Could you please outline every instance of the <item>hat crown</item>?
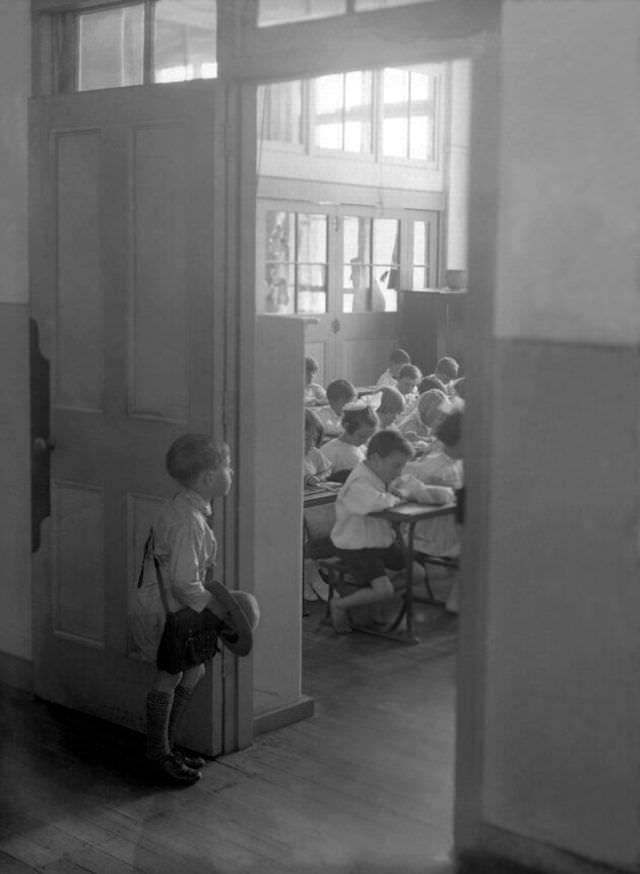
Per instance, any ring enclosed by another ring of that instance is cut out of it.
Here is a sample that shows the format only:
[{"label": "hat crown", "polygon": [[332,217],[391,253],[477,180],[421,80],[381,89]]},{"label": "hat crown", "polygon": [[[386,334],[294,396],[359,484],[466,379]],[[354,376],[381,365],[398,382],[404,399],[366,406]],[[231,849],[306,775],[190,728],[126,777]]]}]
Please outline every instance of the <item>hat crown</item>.
[{"label": "hat crown", "polygon": [[249,593],[239,590],[231,590],[229,593],[233,598],[241,609],[253,631],[257,628],[260,618],[260,609],[257,601],[255,597]]}]

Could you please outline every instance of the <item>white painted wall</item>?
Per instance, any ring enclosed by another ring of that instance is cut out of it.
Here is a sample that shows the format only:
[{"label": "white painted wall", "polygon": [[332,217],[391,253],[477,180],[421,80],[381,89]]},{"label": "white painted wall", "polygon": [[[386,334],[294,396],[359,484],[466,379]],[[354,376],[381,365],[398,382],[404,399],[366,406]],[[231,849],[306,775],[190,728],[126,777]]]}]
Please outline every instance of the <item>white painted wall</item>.
[{"label": "white painted wall", "polygon": [[0,525],[0,652],[26,659],[31,659],[29,471],[28,314],[27,208],[28,204],[27,99],[30,93],[30,37],[29,0],[0,0],[0,265],[0,410],[0,493],[2,497],[2,517]]},{"label": "white painted wall", "polygon": [[[482,814],[485,823],[541,846],[551,847],[625,870],[636,870],[640,853],[640,659],[639,465],[640,435],[638,416],[640,305],[638,278],[640,231],[640,120],[639,81],[640,4],[635,0],[505,0],[502,39],[502,117],[499,267],[495,299],[495,327],[490,474],[490,520],[482,777]],[[522,860],[543,867],[534,852]]]}]

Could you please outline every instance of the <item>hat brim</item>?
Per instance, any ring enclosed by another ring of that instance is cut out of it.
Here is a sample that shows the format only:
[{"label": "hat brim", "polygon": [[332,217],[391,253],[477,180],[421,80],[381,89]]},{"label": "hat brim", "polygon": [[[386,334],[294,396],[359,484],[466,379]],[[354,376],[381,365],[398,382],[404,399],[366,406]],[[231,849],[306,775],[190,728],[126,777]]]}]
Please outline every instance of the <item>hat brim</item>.
[{"label": "hat brim", "polygon": [[223,621],[225,626],[219,633],[219,638],[225,647],[235,655],[244,656],[251,652],[253,644],[253,632],[250,624],[245,614],[228,589],[222,584],[216,581],[210,581],[206,587],[215,600],[208,608]]}]

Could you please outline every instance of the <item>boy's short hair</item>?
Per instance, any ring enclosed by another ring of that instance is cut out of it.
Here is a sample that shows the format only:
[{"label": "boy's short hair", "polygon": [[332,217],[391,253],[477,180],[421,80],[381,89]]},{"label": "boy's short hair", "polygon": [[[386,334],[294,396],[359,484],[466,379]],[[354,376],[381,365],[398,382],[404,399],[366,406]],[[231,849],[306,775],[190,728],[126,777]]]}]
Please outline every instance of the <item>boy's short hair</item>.
[{"label": "boy's short hair", "polygon": [[312,410],[308,408],[305,408],[305,417],[304,424],[305,432],[308,432],[314,435],[314,445],[318,446],[322,443],[324,436],[324,427],[318,415]]},{"label": "boy's short hair", "polygon": [[413,448],[407,439],[400,433],[392,429],[384,429],[375,433],[371,438],[367,446],[367,458],[377,455],[381,458],[385,458],[397,451],[410,459],[413,455]]},{"label": "boy's short hair", "polygon": [[415,379],[417,380],[421,378],[421,373],[419,369],[415,366],[411,364],[405,364],[400,370],[398,374],[397,380],[408,378],[409,379]]},{"label": "boy's short hair", "polygon": [[371,407],[366,404],[356,409],[350,409],[343,411],[341,423],[345,432],[349,434],[354,434],[361,426],[369,426],[375,428],[378,424],[378,417]]},{"label": "boy's short hair", "polygon": [[434,375],[428,375],[423,378],[418,389],[419,393],[422,394],[432,389],[436,389],[441,391],[445,391],[445,384]]},{"label": "boy's short hair", "polygon": [[377,410],[378,415],[393,413],[400,414],[404,409],[404,399],[401,393],[395,387],[389,386],[381,386],[378,390],[381,394],[381,399],[380,404]]},{"label": "boy's short hair", "polygon": [[459,409],[458,408],[446,415],[436,428],[436,438],[446,447],[456,447],[461,440],[463,412]]},{"label": "boy's short hair", "polygon": [[445,356],[438,360],[434,373],[438,378],[442,377],[447,383],[457,378],[459,371],[459,364],[453,357]]},{"label": "boy's short hair", "polygon": [[176,439],[170,447],[166,455],[166,469],[170,476],[183,486],[190,486],[202,472],[217,469],[229,459],[229,447],[224,443],[215,444],[210,435],[197,434],[185,434]]},{"label": "boy's short hair", "polygon": [[348,402],[356,398],[357,394],[355,387],[349,380],[343,379],[336,379],[329,383],[326,389],[327,400],[331,404],[338,401],[344,400]]},{"label": "boy's short hair", "polygon": [[319,366],[317,362],[313,357],[307,356],[305,359],[305,371],[307,375],[311,375],[317,373],[319,370]]},{"label": "boy's short hair", "polygon": [[417,407],[420,418],[424,425],[430,428],[436,428],[445,414],[447,413],[442,411],[443,406],[446,409],[448,401],[445,392],[439,389],[431,389],[420,395],[418,400]]},{"label": "boy's short hair", "polygon": [[392,364],[410,364],[411,360],[410,356],[407,351],[401,348],[395,348],[391,353],[388,361]]}]

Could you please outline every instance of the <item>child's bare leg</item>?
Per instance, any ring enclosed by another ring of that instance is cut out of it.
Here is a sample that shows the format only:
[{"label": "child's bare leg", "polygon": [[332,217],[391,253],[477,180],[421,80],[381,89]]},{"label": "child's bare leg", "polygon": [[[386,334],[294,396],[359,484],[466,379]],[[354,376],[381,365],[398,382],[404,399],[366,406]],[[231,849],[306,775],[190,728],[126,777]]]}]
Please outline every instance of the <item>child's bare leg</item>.
[{"label": "child's bare leg", "polygon": [[373,580],[368,585],[347,596],[333,599],[330,603],[331,619],[334,629],[339,633],[345,633],[351,629],[347,614],[348,610],[355,607],[368,605],[391,599],[395,591],[394,585],[388,576],[384,575]]},{"label": "child's bare leg", "polygon": [[198,770],[206,764],[205,760],[199,756],[182,752],[177,750],[175,741],[177,726],[190,702],[197,685],[205,674],[205,668],[203,664],[186,669],[183,673],[181,681],[175,689],[168,727],[168,741],[171,752],[189,767]]}]

